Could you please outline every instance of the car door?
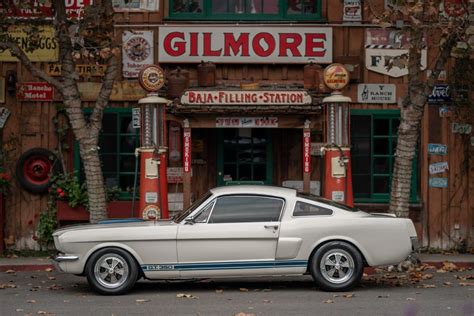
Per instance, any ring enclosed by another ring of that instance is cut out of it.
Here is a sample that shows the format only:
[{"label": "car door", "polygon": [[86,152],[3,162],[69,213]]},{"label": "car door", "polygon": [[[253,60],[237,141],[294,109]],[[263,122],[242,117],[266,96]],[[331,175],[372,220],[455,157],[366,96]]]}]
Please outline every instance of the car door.
[{"label": "car door", "polygon": [[251,195],[227,195],[218,197],[206,205],[198,215],[194,217],[194,223],[180,225],[178,229],[177,242],[179,268],[183,277],[214,276],[224,276],[248,274],[272,274],[280,228],[280,216],[285,203],[283,199],[269,196]]}]

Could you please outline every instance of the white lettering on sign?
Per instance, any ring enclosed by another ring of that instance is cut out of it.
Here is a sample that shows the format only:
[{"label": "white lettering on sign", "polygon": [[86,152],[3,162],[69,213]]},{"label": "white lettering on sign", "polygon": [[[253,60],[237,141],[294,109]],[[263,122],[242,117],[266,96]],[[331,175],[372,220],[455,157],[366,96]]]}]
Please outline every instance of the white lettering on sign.
[{"label": "white lettering on sign", "polygon": [[0,129],[3,128],[10,114],[10,112],[7,108],[3,107],[1,107],[0,110]]},{"label": "white lettering on sign", "polygon": [[448,163],[449,162],[440,162],[438,163],[434,163],[429,165],[429,173],[432,174],[436,174],[446,172],[444,171],[449,170]]},{"label": "white lettering on sign", "polygon": [[306,173],[310,173],[311,171],[311,132],[307,131],[303,132],[303,172]]},{"label": "white lettering on sign", "polygon": [[278,117],[244,117],[246,118],[238,117],[220,117],[216,119],[216,127],[225,128],[278,128]]},{"label": "white lettering on sign", "polygon": [[396,88],[395,84],[358,84],[358,103],[396,103]]},{"label": "white lettering on sign", "polygon": [[157,192],[146,192],[145,195],[145,202],[148,203],[157,203],[158,201],[158,196]]},{"label": "white lettering on sign", "polygon": [[184,137],[183,146],[184,147],[183,154],[183,169],[184,173],[190,173],[191,171],[191,133],[189,130],[183,132],[183,139]]},{"label": "white lettering on sign", "polygon": [[281,91],[277,90],[261,91],[218,91],[196,90],[187,90],[181,98],[181,103],[184,105],[246,105],[259,105],[278,104],[307,105],[312,104],[312,97],[305,91]]},{"label": "white lettering on sign", "polygon": [[332,63],[332,28],[326,27],[300,27],[292,25],[291,27],[257,27],[218,25],[206,26],[174,25],[172,26],[160,26],[159,31],[159,44],[160,50],[159,63],[170,63],[183,62],[198,63],[202,61],[211,61],[217,63],[249,63],[253,62],[276,63],[307,63],[311,61],[318,63]]},{"label": "white lettering on sign", "polygon": [[472,130],[472,125],[468,124],[452,123],[452,131],[453,133],[464,134],[471,134]]}]

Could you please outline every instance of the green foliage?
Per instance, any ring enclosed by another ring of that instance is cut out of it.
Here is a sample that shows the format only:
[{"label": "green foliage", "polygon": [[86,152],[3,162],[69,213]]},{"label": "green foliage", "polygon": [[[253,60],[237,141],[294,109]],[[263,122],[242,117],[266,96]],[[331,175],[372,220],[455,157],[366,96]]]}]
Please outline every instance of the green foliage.
[{"label": "green foliage", "polygon": [[74,174],[60,174],[52,178],[52,184],[50,188],[50,193],[55,199],[60,200],[67,201],[70,207],[74,208],[78,206],[83,206],[88,208],[88,200],[87,187],[85,183],[81,183],[78,177]]},{"label": "green foliage", "polygon": [[111,187],[106,187],[106,198],[108,202],[111,201],[117,200],[119,199],[122,192],[120,188],[121,187],[115,186]]},{"label": "green foliage", "polygon": [[48,208],[40,214],[38,227],[37,230],[37,241],[42,247],[43,245],[47,248],[49,244],[53,242],[53,237],[52,235],[56,228],[58,224],[56,217],[56,207],[54,202],[54,198],[50,197],[48,201]]},{"label": "green foliage", "polygon": [[6,195],[10,192],[11,182],[11,176],[1,168],[0,169],[0,194],[2,194]]}]

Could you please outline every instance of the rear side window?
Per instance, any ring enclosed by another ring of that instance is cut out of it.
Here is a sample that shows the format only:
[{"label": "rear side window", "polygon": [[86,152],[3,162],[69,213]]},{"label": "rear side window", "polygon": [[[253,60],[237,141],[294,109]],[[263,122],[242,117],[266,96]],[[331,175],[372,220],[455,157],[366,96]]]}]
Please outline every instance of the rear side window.
[{"label": "rear side window", "polygon": [[297,202],[294,209],[293,214],[293,216],[313,216],[328,215],[332,215],[333,211],[330,209],[325,208],[318,206],[302,202]]},{"label": "rear side window", "polygon": [[229,223],[252,222],[272,222],[279,221],[280,214],[284,203],[283,199],[259,196],[225,196],[217,199],[217,200],[208,223]]}]

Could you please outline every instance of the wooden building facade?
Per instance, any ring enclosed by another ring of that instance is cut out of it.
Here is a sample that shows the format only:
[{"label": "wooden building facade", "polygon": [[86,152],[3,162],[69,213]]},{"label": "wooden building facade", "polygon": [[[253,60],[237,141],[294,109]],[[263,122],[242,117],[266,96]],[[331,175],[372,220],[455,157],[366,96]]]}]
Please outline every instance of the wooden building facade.
[{"label": "wooden building facade", "polygon": [[[382,29],[370,23],[375,13],[384,11],[385,1],[338,1],[320,0],[306,1],[278,0],[267,1],[157,0],[148,2],[150,7],[140,7],[140,1],[116,1],[116,37],[123,41],[121,78],[117,82],[104,118],[100,146],[105,182],[108,186],[118,186],[123,192],[120,200],[114,203],[112,216],[125,217],[139,214],[132,212],[129,189],[133,186],[135,162],[134,149],[139,146],[139,131],[133,120],[134,109],[146,94],[138,85],[137,73],[145,64],[159,64],[167,75],[166,84],[159,93],[172,101],[167,107],[168,183],[170,211],[179,210],[215,186],[244,183],[258,183],[289,186],[302,189],[306,181],[312,193],[320,195],[324,180],[321,147],[324,143],[326,122],[322,100],[331,92],[323,85],[319,74],[330,63],[342,63],[350,72],[351,82],[341,93],[352,99],[350,127],[354,201],[355,205],[365,210],[383,212],[388,209],[389,191],[400,114],[399,105],[407,90],[406,59],[407,36],[396,29]],[[474,246],[474,146],[471,131],[472,119],[449,109],[449,100],[435,94],[426,107],[421,138],[415,163],[410,209],[410,215],[425,246],[443,248]],[[36,100],[18,97],[18,90],[22,83],[37,82],[20,63],[12,61],[0,54],[0,75],[4,80],[2,107],[10,112],[2,130],[2,150],[6,172],[15,174],[18,159],[30,148],[43,148],[56,152],[59,140],[55,120],[62,101],[53,94],[50,99]],[[13,179],[11,190],[4,200],[2,227],[6,247],[20,249],[37,248],[35,237],[40,213],[46,208],[47,195],[27,192]],[[88,103],[94,100],[100,84],[100,68],[85,65],[81,72],[81,89],[86,113]],[[81,170],[80,160],[71,134],[61,146],[67,171]],[[311,165],[306,180],[303,155],[303,132],[306,128],[311,132]],[[183,184],[183,148],[188,140],[191,151],[191,181]],[[87,214],[76,210],[58,210],[58,219],[63,223],[87,219]],[[436,49],[428,46],[424,67],[428,72],[437,53]],[[38,65],[54,74],[56,61],[54,57],[46,61],[37,61]],[[437,87],[441,95],[452,70],[448,66]],[[310,62],[322,67],[309,78],[304,74]]]}]

